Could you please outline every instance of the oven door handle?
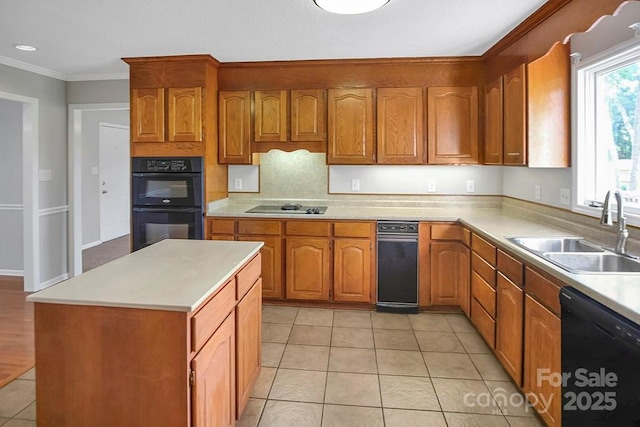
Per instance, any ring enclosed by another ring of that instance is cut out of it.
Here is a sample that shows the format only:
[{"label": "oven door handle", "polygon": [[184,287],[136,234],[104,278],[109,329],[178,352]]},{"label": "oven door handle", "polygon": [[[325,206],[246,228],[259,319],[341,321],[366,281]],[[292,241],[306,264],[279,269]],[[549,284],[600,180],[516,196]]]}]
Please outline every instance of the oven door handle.
[{"label": "oven door handle", "polygon": [[170,207],[172,208],[164,207],[133,207],[133,212],[162,213],[169,213],[173,212],[178,213],[187,213],[191,212],[195,213],[204,211],[200,208],[194,207]]},{"label": "oven door handle", "polygon": [[380,242],[410,242],[408,243],[413,242],[417,243],[419,238],[415,237],[397,236],[391,236],[385,235],[387,236],[378,236],[377,241]]}]

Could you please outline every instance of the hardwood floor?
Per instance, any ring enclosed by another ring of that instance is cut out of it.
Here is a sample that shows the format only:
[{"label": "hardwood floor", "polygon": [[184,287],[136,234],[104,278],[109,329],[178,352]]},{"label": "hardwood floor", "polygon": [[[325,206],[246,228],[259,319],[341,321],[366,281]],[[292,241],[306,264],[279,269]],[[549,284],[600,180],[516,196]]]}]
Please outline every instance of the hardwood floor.
[{"label": "hardwood floor", "polygon": [[0,388],[34,366],[35,361],[33,303],[28,303],[25,299],[28,293],[23,292],[23,282],[22,278],[0,276]]}]

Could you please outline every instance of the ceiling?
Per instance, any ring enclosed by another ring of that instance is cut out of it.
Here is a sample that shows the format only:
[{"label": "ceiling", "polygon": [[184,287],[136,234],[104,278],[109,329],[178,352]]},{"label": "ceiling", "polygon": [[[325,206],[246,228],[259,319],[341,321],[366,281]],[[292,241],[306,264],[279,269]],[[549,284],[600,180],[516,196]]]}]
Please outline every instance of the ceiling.
[{"label": "ceiling", "polygon": [[[318,8],[312,0],[88,0],[0,0],[0,62],[9,65],[66,80],[85,80],[127,78],[128,66],[119,58],[127,57],[209,53],[221,62],[320,59],[455,56],[480,55],[546,2],[542,0],[393,0],[377,11],[359,15],[333,15]],[[23,52],[14,48],[15,44],[26,44],[38,47],[36,52]]]}]

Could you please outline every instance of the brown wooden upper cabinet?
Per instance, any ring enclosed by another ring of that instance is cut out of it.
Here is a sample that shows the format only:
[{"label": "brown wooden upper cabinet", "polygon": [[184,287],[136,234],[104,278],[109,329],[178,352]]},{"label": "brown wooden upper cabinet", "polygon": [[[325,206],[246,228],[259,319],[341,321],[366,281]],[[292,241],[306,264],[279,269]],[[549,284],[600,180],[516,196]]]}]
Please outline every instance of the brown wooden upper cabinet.
[{"label": "brown wooden upper cabinet", "polygon": [[202,114],[202,88],[198,87],[190,88],[169,88],[131,89],[131,104],[132,142],[199,142],[203,140]]},{"label": "brown wooden upper cabinet", "polygon": [[485,117],[484,164],[519,165],[533,167],[570,167],[570,70],[569,47],[557,42],[546,55],[528,64],[522,64],[485,86]]},{"label": "brown wooden upper cabinet", "polygon": [[250,128],[251,112],[251,100],[249,91],[219,91],[219,162],[230,164],[251,164]]},{"label": "brown wooden upper cabinet", "polygon": [[324,142],[326,139],[326,98],[325,91],[320,89],[315,90],[291,90],[291,141],[296,142]]},{"label": "brown wooden upper cabinet", "polygon": [[255,142],[287,142],[287,90],[275,90],[273,91],[254,91],[255,110],[254,121]]},{"label": "brown wooden upper cabinet", "polygon": [[484,145],[484,164],[503,164],[503,78],[501,75],[499,78],[485,85],[484,96],[484,130],[485,134]]},{"label": "brown wooden upper cabinet", "polygon": [[528,83],[527,87],[528,103],[528,167],[570,167],[570,56],[569,45],[558,42],[548,51],[546,55],[528,64],[527,75]]},{"label": "brown wooden upper cabinet", "polygon": [[373,149],[374,145],[373,134],[373,89],[328,89],[328,145],[327,160],[329,164],[370,164],[374,163]]},{"label": "brown wooden upper cabinet", "polygon": [[377,164],[419,164],[423,163],[425,139],[423,130],[424,124],[424,102],[422,88],[416,87],[412,88],[377,88]]},{"label": "brown wooden upper cabinet", "polygon": [[504,77],[504,103],[503,110],[504,114],[503,118],[504,122],[503,147],[503,163],[506,165],[526,165],[527,160],[526,155],[527,151],[526,130],[527,111],[526,86],[526,65],[522,64],[508,72]]},{"label": "brown wooden upper cabinet", "polygon": [[428,164],[473,164],[478,163],[478,92],[477,87],[429,87],[427,91],[428,143]]}]

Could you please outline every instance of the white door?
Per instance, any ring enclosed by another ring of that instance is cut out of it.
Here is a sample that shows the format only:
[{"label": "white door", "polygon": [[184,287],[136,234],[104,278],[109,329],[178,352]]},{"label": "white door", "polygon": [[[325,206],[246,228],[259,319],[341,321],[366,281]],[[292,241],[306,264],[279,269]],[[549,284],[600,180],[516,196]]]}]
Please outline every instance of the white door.
[{"label": "white door", "polygon": [[130,230],[130,165],[129,128],[125,126],[106,123],[99,123],[99,160],[100,222],[100,240],[104,242],[128,234]]}]

